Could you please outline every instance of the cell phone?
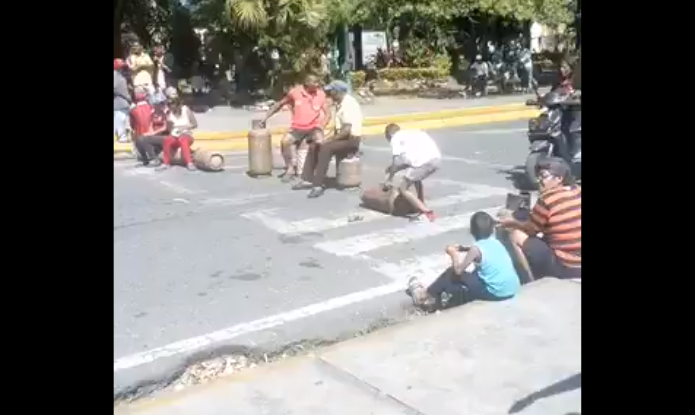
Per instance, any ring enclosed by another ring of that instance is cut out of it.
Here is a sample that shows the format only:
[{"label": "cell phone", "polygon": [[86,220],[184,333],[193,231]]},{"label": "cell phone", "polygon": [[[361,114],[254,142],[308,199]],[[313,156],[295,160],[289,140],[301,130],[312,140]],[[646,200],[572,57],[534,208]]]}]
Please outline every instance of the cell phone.
[{"label": "cell phone", "polygon": [[461,252],[466,252],[470,250],[470,246],[458,245],[457,248],[458,251]]}]

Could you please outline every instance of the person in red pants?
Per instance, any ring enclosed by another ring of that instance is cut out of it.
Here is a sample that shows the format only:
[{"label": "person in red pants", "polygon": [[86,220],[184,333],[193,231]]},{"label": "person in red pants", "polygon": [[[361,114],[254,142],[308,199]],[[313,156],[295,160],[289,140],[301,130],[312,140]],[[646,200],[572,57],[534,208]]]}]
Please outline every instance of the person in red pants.
[{"label": "person in red pants", "polygon": [[181,153],[187,168],[192,171],[196,169],[192,162],[191,147],[193,140],[192,132],[197,126],[197,121],[193,112],[190,108],[184,105],[178,94],[170,94],[167,100],[168,110],[167,120],[169,135],[164,139],[162,151],[163,155],[163,164],[156,169],[161,170],[168,169],[171,165],[171,160],[172,152],[181,147]]}]

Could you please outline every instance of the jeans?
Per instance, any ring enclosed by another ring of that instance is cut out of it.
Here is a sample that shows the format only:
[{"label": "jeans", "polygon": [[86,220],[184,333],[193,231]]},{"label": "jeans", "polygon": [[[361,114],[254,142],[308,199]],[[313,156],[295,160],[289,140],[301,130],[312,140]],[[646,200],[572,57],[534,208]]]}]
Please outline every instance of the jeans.
[{"label": "jeans", "polygon": [[129,113],[127,109],[123,110],[114,110],[114,133],[118,138],[118,140],[122,142],[128,139],[127,133],[129,121]]},{"label": "jeans", "polygon": [[464,271],[461,276],[455,275],[453,267],[448,267],[427,289],[428,294],[437,300],[437,308],[441,308],[441,297],[442,293],[447,293],[451,298],[447,304],[447,308],[461,305],[475,300],[494,301],[501,301],[512,297],[498,297],[487,291],[485,284],[480,278],[477,271],[470,272]]}]

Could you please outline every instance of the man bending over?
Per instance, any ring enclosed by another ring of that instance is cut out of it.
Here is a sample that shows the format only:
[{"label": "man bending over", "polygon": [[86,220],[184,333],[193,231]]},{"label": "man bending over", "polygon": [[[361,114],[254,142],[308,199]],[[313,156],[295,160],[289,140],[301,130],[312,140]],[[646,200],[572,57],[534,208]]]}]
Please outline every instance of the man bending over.
[{"label": "man bending over", "polygon": [[[423,216],[431,222],[435,219],[433,211],[424,204],[424,191],[422,181],[438,170],[441,159],[440,150],[432,138],[425,132],[421,130],[401,130],[397,124],[388,124],[385,130],[386,139],[390,142],[392,150],[392,164],[386,169],[387,177],[386,182],[389,186],[394,176],[398,171],[407,170],[391,201],[391,211],[393,211],[396,196],[401,195],[420,213],[416,218],[421,220]],[[411,192],[414,187],[417,194]]]}]

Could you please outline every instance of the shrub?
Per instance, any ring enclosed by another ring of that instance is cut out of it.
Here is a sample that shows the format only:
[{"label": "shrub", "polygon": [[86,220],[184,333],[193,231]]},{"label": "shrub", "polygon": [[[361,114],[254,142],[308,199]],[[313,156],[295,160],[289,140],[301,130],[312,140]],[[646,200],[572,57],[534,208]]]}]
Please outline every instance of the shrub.
[{"label": "shrub", "polygon": [[[446,66],[415,68],[385,68],[377,70],[378,75],[378,79],[388,81],[404,81],[417,80],[434,81],[446,79],[449,75],[450,67]],[[363,71],[357,71],[350,74],[353,87],[358,88],[364,86],[367,74]]]}]

